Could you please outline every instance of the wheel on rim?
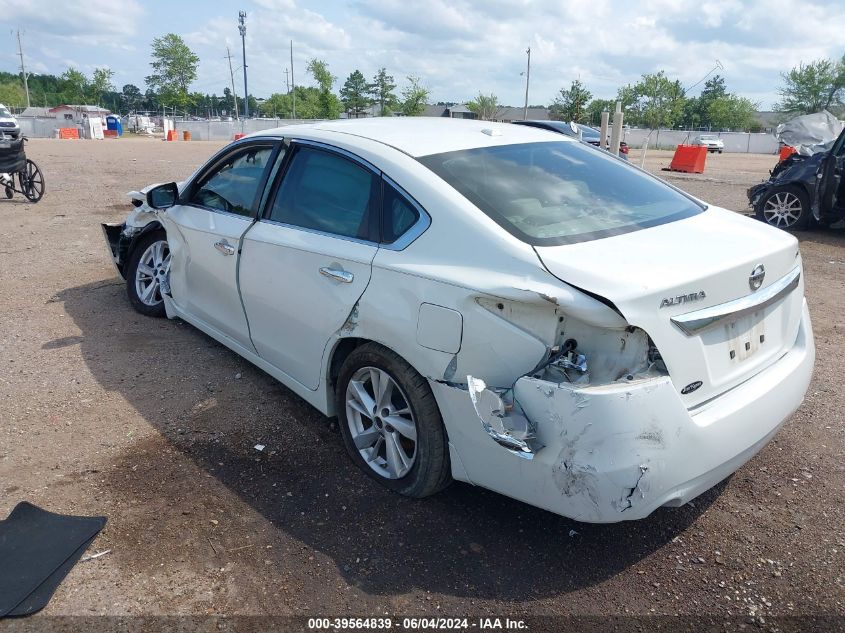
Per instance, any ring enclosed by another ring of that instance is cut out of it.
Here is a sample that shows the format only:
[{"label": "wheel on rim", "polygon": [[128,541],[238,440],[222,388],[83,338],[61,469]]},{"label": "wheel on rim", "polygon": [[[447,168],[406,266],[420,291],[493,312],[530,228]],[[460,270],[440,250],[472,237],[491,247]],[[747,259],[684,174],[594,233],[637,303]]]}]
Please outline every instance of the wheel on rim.
[{"label": "wheel on rim", "polygon": [[43,174],[35,163],[27,159],[24,168],[18,174],[19,185],[24,196],[31,202],[37,202],[43,197],[45,189]]},{"label": "wheel on rim", "polygon": [[135,310],[147,316],[158,317],[165,317],[165,308],[162,296],[162,282],[169,283],[170,253],[165,233],[161,231],[154,231],[141,237],[132,250],[128,260],[125,272],[128,296]]},{"label": "wheel on rim", "polygon": [[783,229],[803,230],[807,227],[810,217],[809,198],[803,190],[794,186],[783,186],[774,188],[762,196],[757,205],[756,210],[757,218],[772,226]]},{"label": "wheel on rim", "polygon": [[356,348],[345,361],[341,369],[336,388],[336,400],[339,424],[346,448],[355,463],[369,475],[390,489],[412,497],[428,496],[444,488],[451,480],[451,474],[446,436],[439,411],[428,383],[403,359],[393,352],[377,344],[369,343]]}]

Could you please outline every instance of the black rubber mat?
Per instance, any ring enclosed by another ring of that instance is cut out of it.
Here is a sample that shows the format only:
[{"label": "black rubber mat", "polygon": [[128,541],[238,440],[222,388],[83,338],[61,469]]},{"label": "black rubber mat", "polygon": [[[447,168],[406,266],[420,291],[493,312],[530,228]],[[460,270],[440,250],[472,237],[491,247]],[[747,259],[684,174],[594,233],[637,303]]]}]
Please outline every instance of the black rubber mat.
[{"label": "black rubber mat", "polygon": [[87,517],[60,515],[48,512],[23,501],[15,507],[6,520],[0,522],[0,617],[8,616],[27,615],[44,608],[58,586],[106,523],[106,517]]}]

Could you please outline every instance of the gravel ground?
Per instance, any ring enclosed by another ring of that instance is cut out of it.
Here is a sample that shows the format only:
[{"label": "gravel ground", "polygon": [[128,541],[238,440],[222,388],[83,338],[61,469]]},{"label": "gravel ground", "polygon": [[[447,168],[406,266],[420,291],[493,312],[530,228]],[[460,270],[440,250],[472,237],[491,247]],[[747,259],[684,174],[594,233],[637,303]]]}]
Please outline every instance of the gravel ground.
[{"label": "gravel ground", "polygon": [[[814,380],[803,406],[769,446],[731,478],[682,508],[662,509],[643,521],[601,526],[580,524],[469,485],[457,484],[432,498],[417,502],[391,494],[357,471],[345,454],[335,424],[248,363],[185,323],[144,318],[133,312],[107,255],[98,223],[123,220],[128,207],[123,192],[154,182],[184,178],[221,144],[122,139],[105,142],[33,140],[26,150],[46,174],[48,193],[38,205],[25,204],[20,197],[0,203],[0,518],[24,499],[55,512],[109,516],[107,525],[88,553],[110,550],[110,554],[76,565],[43,612],[26,621],[35,626],[47,615],[137,615],[212,614],[341,615],[422,614],[507,616],[672,614],[757,617],[845,614],[843,425],[845,358],[845,231],[809,231],[800,235],[818,356]],[[728,154],[708,156],[705,175],[661,173],[672,153],[653,150],[644,166],[698,197],[746,213],[745,188],[765,178],[774,156]]]}]

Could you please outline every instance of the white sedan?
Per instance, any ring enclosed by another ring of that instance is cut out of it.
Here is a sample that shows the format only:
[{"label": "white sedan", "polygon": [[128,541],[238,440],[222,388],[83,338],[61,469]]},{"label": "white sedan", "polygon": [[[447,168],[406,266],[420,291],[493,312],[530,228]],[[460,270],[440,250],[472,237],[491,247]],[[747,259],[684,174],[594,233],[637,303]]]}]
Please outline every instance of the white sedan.
[{"label": "white sedan", "polygon": [[722,153],[724,149],[724,142],[718,135],[700,135],[696,141],[696,145],[706,146],[708,153],[713,153],[715,152]]},{"label": "white sedan", "polygon": [[380,118],[290,126],[247,137],[223,148],[185,182],[159,185],[131,194],[136,206],[124,224],[104,226],[115,263],[126,280],[130,302],[143,314],[184,319],[264,370],[328,416],[337,416],[348,453],[363,471],[396,492],[420,498],[438,491],[456,478],[581,521],[610,522],[644,517],[660,506],[679,506],[721,481],[759,451],[799,406],[810,381],[815,353],[797,242],[791,235],[693,198],[638,169],[561,135],[527,127],[461,120]]}]

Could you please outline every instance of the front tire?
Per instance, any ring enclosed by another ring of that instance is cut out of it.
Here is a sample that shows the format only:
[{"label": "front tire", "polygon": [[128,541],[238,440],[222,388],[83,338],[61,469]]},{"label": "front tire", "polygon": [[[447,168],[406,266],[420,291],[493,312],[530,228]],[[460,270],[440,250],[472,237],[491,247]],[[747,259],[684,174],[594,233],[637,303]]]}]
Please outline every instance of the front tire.
[{"label": "front tire", "polygon": [[339,425],[347,451],[358,467],[386,487],[403,495],[419,498],[431,495],[445,488],[451,481],[451,472],[446,434],[434,396],[426,380],[398,355],[381,345],[369,343],[355,349],[343,363],[336,386],[336,401]]},{"label": "front tire", "polygon": [[784,185],[772,189],[761,197],[755,209],[757,218],[776,228],[795,230],[803,230],[807,228],[811,215],[809,197],[803,189],[792,185]]},{"label": "front tire", "polygon": [[165,308],[161,292],[163,280],[166,284],[169,280],[170,254],[165,231],[157,230],[141,236],[132,249],[126,268],[126,284],[128,297],[134,309],[142,315],[159,318],[165,316]]}]

